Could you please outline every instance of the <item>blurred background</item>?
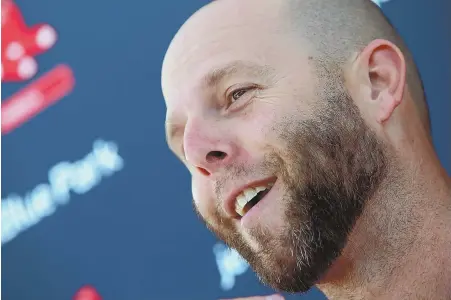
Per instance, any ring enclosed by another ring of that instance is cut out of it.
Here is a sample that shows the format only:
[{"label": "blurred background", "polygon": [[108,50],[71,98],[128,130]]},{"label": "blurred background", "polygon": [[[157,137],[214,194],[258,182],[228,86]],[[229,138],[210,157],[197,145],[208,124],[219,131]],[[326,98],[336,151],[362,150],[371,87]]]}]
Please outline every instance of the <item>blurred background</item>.
[{"label": "blurred background", "polygon": [[[2,262],[2,297],[9,300],[50,299],[126,299],[197,300],[266,294],[272,291],[262,286],[244,261],[234,252],[229,250],[205,229],[192,211],[189,174],[167,149],[164,134],[165,107],[160,88],[160,68],[165,51],[176,31],[191,14],[209,1],[205,0],[128,1],[44,0],[32,1],[18,0],[14,2],[2,0],[2,212],[1,216]],[[440,159],[450,173],[451,167],[450,152],[451,14],[450,1],[436,0],[393,0],[377,2],[401,33],[413,52],[423,78],[432,117],[433,137]],[[287,299],[325,299],[314,289],[306,295],[292,295]]]}]

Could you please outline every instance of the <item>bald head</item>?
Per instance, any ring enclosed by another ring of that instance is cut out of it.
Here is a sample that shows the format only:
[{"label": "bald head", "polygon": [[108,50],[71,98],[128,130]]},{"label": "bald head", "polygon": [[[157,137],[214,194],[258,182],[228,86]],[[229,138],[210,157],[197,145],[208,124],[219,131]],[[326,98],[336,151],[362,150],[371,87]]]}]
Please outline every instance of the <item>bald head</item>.
[{"label": "bald head", "polygon": [[[421,78],[412,56],[400,35],[384,15],[379,7],[370,0],[343,0],[339,1],[331,0],[267,0],[263,1],[245,0],[237,6],[234,0],[216,0],[194,14],[179,32],[178,37],[171,47],[175,51],[187,51],[185,42],[193,35],[200,37],[209,33],[209,28],[222,22],[222,29],[226,28],[228,23],[238,30],[245,24],[249,26],[254,26],[254,30],[263,30],[279,34],[288,34],[300,43],[302,47],[310,51],[310,55],[316,62],[320,63],[319,68],[326,68],[328,73],[334,70],[339,73],[343,65],[373,40],[378,39],[384,39],[390,41],[400,48],[406,60],[406,81],[408,90],[423,125],[427,132],[430,132],[430,120],[428,107]],[[196,28],[193,30],[184,30],[189,28]],[[222,41],[224,46],[228,41]]]}]

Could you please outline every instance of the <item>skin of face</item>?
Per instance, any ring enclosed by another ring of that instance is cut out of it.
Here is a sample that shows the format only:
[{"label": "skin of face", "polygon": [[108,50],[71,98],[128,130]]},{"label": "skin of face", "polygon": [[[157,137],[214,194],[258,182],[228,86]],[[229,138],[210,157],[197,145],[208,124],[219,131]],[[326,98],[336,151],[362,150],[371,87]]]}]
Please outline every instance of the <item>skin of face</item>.
[{"label": "skin of face", "polygon": [[[258,8],[252,5],[238,6],[232,1],[224,1],[219,9],[200,10],[179,31],[167,51],[162,70],[162,87],[167,107],[166,129],[169,147],[188,168],[192,177],[193,204],[196,212],[210,230],[245,258],[263,281],[279,291],[303,292],[335,272],[332,268],[344,250],[356,223],[370,201],[386,179],[392,153],[380,124],[388,119],[403,97],[405,77],[404,62],[397,47],[385,41],[374,41],[361,52],[360,62],[349,67],[354,78],[362,78],[371,67],[381,73],[381,81],[369,87],[361,79],[348,81],[334,66],[315,59],[309,43],[281,33],[277,10],[270,1],[260,2]],[[247,185],[263,185],[269,183],[273,184],[268,194],[242,218],[231,210],[229,200]],[[359,64],[373,55],[375,66]]]}]

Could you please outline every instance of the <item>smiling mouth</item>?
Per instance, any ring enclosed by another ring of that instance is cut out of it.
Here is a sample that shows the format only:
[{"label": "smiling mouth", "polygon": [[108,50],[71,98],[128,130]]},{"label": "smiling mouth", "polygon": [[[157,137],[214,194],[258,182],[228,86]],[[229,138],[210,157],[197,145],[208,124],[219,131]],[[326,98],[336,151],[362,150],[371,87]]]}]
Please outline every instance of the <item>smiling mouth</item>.
[{"label": "smiling mouth", "polygon": [[267,183],[269,184],[260,186],[247,188],[240,193],[236,198],[235,203],[235,210],[238,215],[242,217],[253,207],[260,201],[262,200],[265,195],[269,192],[273,185],[273,183]]}]

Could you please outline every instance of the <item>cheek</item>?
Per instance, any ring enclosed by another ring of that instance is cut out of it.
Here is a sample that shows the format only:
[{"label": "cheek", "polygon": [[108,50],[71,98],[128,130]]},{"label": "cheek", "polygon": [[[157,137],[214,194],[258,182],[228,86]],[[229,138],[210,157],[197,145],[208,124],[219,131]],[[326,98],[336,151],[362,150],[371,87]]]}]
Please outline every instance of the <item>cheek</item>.
[{"label": "cheek", "polygon": [[257,150],[263,153],[272,152],[281,147],[281,125],[289,119],[291,119],[293,107],[291,109],[291,117],[289,112],[287,112],[286,105],[282,105],[281,102],[286,102],[285,99],[277,99],[273,98],[263,100],[255,106],[248,116],[248,118],[238,132],[242,132],[247,136],[243,140],[246,145],[246,148],[253,153]]},{"label": "cheek", "polygon": [[192,181],[192,195],[194,200],[194,204],[201,215],[205,220],[210,219],[216,212],[215,197],[212,193],[206,182],[204,182],[201,180],[193,178]]},{"label": "cheek", "polygon": [[263,100],[254,100],[262,102],[256,102],[242,118],[235,132],[239,133],[243,137],[239,140],[243,141],[243,146],[247,146],[246,148],[253,152],[258,149],[265,148],[270,144],[272,139],[273,139],[274,125],[280,117],[280,113],[278,110],[278,105],[271,102],[263,102]]}]

